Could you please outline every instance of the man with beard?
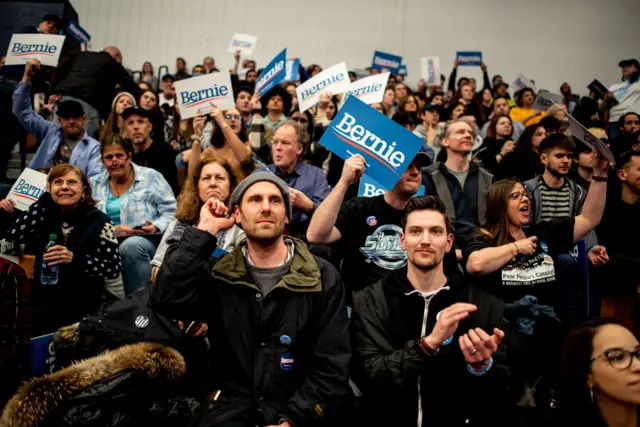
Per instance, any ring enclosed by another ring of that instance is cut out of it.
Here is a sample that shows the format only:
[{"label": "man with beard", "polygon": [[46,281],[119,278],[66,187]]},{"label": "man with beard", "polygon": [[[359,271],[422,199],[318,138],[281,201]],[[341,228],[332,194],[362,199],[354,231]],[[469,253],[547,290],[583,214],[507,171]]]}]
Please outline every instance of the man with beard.
[{"label": "man with beard", "polygon": [[[292,216],[291,196],[286,183],[270,172],[260,170],[242,181],[230,196],[231,219],[223,202],[211,199],[201,208],[198,225],[184,228],[182,237],[170,244],[152,293],[152,308],[172,318],[206,322],[209,327],[212,377],[211,391],[217,390],[218,399],[208,401],[208,411],[199,425],[244,426],[266,425],[284,427],[312,425],[335,425],[340,419],[340,407],[349,401],[348,369],[351,353],[345,289],[336,270],[327,261],[313,256],[301,241],[283,234]],[[211,257],[217,240],[234,222],[244,230],[247,239],[233,251],[216,262]]]},{"label": "man with beard", "polygon": [[486,292],[470,287],[462,280],[450,279],[444,272],[443,259],[453,246],[452,226],[442,201],[433,195],[413,198],[405,207],[402,222],[401,244],[407,255],[407,265],[391,273],[385,278],[355,293],[352,320],[352,333],[355,348],[352,375],[355,382],[362,390],[362,425],[425,426],[507,425],[502,418],[510,411],[506,408],[508,379],[504,351],[500,344],[504,337],[501,301]]},{"label": "man with beard", "polygon": [[175,195],[179,194],[179,190],[175,160],[176,155],[171,146],[167,144],[155,143],[150,135],[153,127],[150,116],[148,111],[138,107],[129,107],[123,111],[122,116],[125,126],[125,133],[132,143],[134,148],[133,161],[136,165],[148,167],[156,170],[161,173],[172,189]]},{"label": "man with beard", "polygon": [[58,107],[58,123],[50,122],[34,112],[31,103],[30,96],[31,82],[34,74],[40,67],[40,62],[36,60],[29,60],[26,65],[22,80],[13,95],[13,113],[17,119],[38,141],[39,147],[29,166],[30,169],[50,168],[61,163],[68,163],[79,167],[90,178],[99,174],[103,169],[100,154],[98,141],[87,135],[83,127],[87,120],[83,107],[79,102],[72,100],[66,100],[61,102]]}]

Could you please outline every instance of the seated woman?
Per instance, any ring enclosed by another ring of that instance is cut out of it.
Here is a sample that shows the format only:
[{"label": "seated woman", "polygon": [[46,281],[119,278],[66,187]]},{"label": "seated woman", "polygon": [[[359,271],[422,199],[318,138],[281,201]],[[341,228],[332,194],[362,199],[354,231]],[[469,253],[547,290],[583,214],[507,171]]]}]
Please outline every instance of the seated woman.
[{"label": "seated woman", "polygon": [[530,126],[538,123],[546,114],[545,112],[533,109],[533,106],[535,98],[535,94],[533,90],[529,88],[525,88],[520,91],[519,97],[516,98],[517,107],[512,108],[509,114],[512,120],[521,122],[524,126]]},{"label": "seated woman", "polygon": [[[223,201],[227,206],[229,198],[237,183],[236,179],[228,162],[222,158],[205,155],[191,172],[178,199],[178,206],[175,219],[170,222],[151,262],[153,269],[153,279],[162,262],[171,239],[179,239],[182,234],[181,226],[193,226],[198,223],[200,211],[204,203],[211,198]],[[221,231],[217,237],[217,248],[226,252],[232,251],[245,234],[235,223],[231,228]]]},{"label": "seated woman", "polygon": [[162,175],[154,169],[138,166],[131,161],[133,149],[130,142],[116,135],[112,139],[102,142],[101,147],[102,160],[106,170],[91,181],[98,207],[102,211],[113,221],[117,235],[121,242],[119,246],[122,259],[122,274],[126,295],[130,294],[149,281],[151,270],[150,262],[154,255],[163,233],[173,218],[176,210],[176,201],[171,188]]},{"label": "seated woman", "polygon": [[513,129],[513,125],[509,116],[505,115],[497,115],[492,118],[488,127],[486,136],[480,149],[476,155],[477,159],[481,162],[482,166],[490,172],[495,175],[498,166],[507,154],[514,150],[515,145],[512,139]]},{"label": "seated woman", "polygon": [[143,90],[139,97],[138,102],[139,106],[145,110],[149,111],[152,119],[153,130],[152,131],[152,135],[154,142],[165,143],[164,126],[164,115],[158,105],[158,98],[156,93],[151,90]]},{"label": "seated woman", "polygon": [[[52,168],[47,177],[47,191],[29,209],[24,215],[20,215],[5,234],[18,244],[31,244],[36,258],[33,283],[34,313],[33,336],[49,333],[60,327],[77,322],[84,316],[97,312],[100,306],[105,279],[119,275],[121,262],[114,226],[105,214],[96,209],[89,180],[78,167],[62,163]],[[57,282],[42,276],[43,271],[48,274],[54,266],[57,271]],[[54,246],[45,248],[52,239],[56,242]]]},{"label": "seated woman", "polygon": [[640,381],[640,344],[632,332],[616,320],[604,318],[594,318],[577,327],[570,332],[564,344],[560,362],[560,375],[558,399],[558,408],[564,425],[572,425],[586,427],[611,427],[624,426],[634,427],[640,425],[640,414],[638,410],[640,403],[640,392],[638,388]]},{"label": "seated woman", "polygon": [[502,180],[490,186],[487,201],[486,222],[468,242],[466,270],[473,278],[475,285],[486,290],[503,299],[505,306],[505,318],[511,326],[511,331],[507,333],[511,355],[517,355],[511,362],[517,362],[512,368],[512,376],[519,381],[514,387],[521,388],[526,381],[532,384],[539,375],[551,375],[562,332],[562,321],[566,308],[560,299],[564,286],[577,286],[565,280],[561,281],[554,266],[557,256],[571,251],[575,243],[596,227],[600,221],[605,207],[608,161],[595,154],[593,163],[594,169],[594,180],[590,187],[581,215],[528,225],[531,212],[530,197],[521,183],[513,180]]},{"label": "seated woman", "polygon": [[128,108],[137,105],[134,96],[127,92],[121,92],[117,94],[112,103],[112,109],[100,133],[100,141],[112,138],[115,135],[122,135],[122,131],[124,126],[124,122],[122,116],[123,111]]},{"label": "seated woman", "polygon": [[204,116],[194,118],[194,143],[190,149],[182,152],[182,160],[189,165],[189,174],[199,163],[200,157],[205,155],[217,157],[225,160],[230,166],[237,182],[243,181],[254,169],[252,154],[242,116],[236,108],[224,112],[215,106],[209,113],[216,125],[210,141],[200,141],[204,123]]}]

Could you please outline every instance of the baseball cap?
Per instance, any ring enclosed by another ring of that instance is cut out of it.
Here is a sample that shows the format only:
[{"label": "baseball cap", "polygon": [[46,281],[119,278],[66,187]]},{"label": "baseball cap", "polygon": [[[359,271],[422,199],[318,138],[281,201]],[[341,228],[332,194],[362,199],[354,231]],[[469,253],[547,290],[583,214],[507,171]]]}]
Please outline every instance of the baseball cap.
[{"label": "baseball cap", "polygon": [[167,79],[172,79],[170,80],[174,81],[176,80],[175,76],[169,73],[162,75],[161,81],[163,81]]},{"label": "baseball cap", "polygon": [[142,108],[138,107],[130,107],[125,109],[122,113],[122,119],[125,120],[130,116],[134,115],[138,115],[138,116],[147,118],[147,119],[151,120],[151,117],[148,111]]},{"label": "baseball cap", "polygon": [[640,69],[640,64],[638,60],[634,59],[627,59],[619,62],[618,66],[620,67],[633,66]]},{"label": "baseball cap", "polygon": [[437,104],[427,104],[423,107],[422,111],[436,111],[440,114],[442,114],[442,106],[441,106]]},{"label": "baseball cap", "polygon": [[421,167],[426,167],[431,165],[432,161],[430,157],[428,156],[426,152],[418,152],[414,157],[413,161],[414,160],[418,161]]},{"label": "baseball cap", "polygon": [[498,87],[501,86],[505,86],[506,90],[507,88],[508,90],[509,86],[506,82],[502,81],[500,81],[495,84],[493,88],[494,90]]},{"label": "baseball cap", "polygon": [[84,116],[85,113],[82,106],[79,102],[72,100],[64,100],[58,104],[57,111],[57,116],[64,118],[78,118]]}]

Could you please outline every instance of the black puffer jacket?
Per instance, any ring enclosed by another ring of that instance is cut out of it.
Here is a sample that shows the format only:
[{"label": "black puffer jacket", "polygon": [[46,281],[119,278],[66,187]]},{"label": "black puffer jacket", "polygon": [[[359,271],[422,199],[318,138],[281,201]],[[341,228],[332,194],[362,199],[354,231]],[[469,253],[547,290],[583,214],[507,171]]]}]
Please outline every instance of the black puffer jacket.
[{"label": "black puffer jacket", "polygon": [[219,400],[210,403],[210,409],[204,425],[215,425],[253,411],[261,411],[265,424],[278,424],[282,417],[297,427],[321,424],[334,426],[340,410],[348,402],[352,392],[347,381],[351,350],[344,286],[335,268],[326,261],[314,257],[299,240],[295,240],[295,252],[290,269],[265,298],[247,270],[242,250],[237,249],[212,265],[211,255],[216,247],[215,236],[188,226],[179,242],[170,245],[154,286],[151,303],[153,309],[172,318],[203,321],[209,325],[210,355],[213,385],[222,391]]},{"label": "black puffer jacket", "polygon": [[119,427],[152,426],[175,427],[186,426],[200,405],[196,399],[182,396],[182,382],[186,369],[184,358],[175,350],[158,344],[141,343],[125,346],[73,365],[58,372],[37,378],[22,386],[5,408],[0,419],[0,427],[84,426]]},{"label": "black puffer jacket", "polygon": [[[493,357],[494,363],[488,372],[481,376],[474,376],[469,373],[457,339],[471,328],[479,327],[490,335],[496,327],[504,330],[501,301],[486,292],[468,287],[460,281],[451,281],[428,301],[412,287],[407,278],[407,267],[395,271],[379,282],[355,293],[352,320],[352,331],[354,338],[354,353],[352,377],[363,393],[361,409],[362,425],[414,427],[421,416],[423,426],[498,426],[507,425],[504,418],[509,412],[507,400],[508,380],[504,342]],[[460,323],[450,342],[441,346],[437,354],[429,356],[419,347],[419,339],[430,334],[440,311],[457,302],[473,303],[479,309]]]}]

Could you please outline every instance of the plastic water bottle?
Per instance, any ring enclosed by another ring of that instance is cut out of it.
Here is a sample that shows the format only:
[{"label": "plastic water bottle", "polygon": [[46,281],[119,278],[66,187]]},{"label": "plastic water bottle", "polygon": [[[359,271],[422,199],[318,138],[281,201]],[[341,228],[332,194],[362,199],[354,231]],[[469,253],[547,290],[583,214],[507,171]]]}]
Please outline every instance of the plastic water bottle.
[{"label": "plastic water bottle", "polygon": [[[45,285],[53,285],[57,284],[58,280],[58,275],[59,265],[49,266],[47,262],[43,260],[41,267],[41,283]],[[45,247],[44,254],[46,254],[48,249],[56,245],[57,234],[50,234],[50,240]]]}]

